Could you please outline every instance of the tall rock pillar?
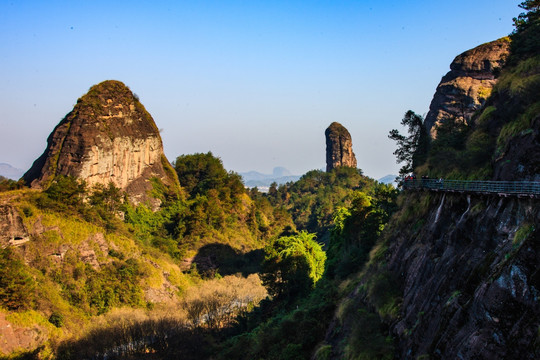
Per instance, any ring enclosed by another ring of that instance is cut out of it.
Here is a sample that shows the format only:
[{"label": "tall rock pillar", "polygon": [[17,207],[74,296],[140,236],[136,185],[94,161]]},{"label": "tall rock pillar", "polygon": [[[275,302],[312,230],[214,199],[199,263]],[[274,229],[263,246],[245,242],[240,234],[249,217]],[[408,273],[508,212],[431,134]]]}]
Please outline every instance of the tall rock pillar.
[{"label": "tall rock pillar", "polygon": [[356,168],[357,162],[352,147],[352,139],[350,134],[344,126],[334,121],[325,131],[326,141],[326,165],[327,163],[326,171],[328,172],[337,167],[343,166]]}]

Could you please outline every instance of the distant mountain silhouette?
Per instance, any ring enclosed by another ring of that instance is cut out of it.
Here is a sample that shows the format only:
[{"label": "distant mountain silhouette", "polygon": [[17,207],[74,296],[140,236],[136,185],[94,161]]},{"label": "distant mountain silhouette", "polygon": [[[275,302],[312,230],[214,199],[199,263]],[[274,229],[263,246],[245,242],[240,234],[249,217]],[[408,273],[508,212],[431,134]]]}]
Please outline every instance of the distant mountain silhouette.
[{"label": "distant mountain silhouette", "polygon": [[14,167],[9,164],[5,163],[0,163],[0,176],[1,176],[14,180],[19,180],[22,176],[24,174],[24,170],[19,169]]},{"label": "distant mountain silhouette", "polygon": [[272,174],[264,174],[256,171],[252,171],[241,173],[240,174],[242,177],[246,186],[251,188],[256,187],[268,187],[275,181],[278,185],[283,184],[289,182],[295,182],[302,176],[298,175],[292,175],[290,171],[283,167],[274,167]]},{"label": "distant mountain silhouette", "polygon": [[397,176],[398,175],[387,175],[383,177],[379,179],[378,178],[378,182],[386,184],[393,184],[394,186],[396,185],[395,180]]}]

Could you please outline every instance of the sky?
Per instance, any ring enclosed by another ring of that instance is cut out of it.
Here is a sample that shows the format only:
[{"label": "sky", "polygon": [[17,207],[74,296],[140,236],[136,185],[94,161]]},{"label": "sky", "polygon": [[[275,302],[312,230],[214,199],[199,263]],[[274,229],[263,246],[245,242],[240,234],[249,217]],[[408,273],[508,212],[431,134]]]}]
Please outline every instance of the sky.
[{"label": "sky", "polygon": [[312,169],[325,169],[325,130],[334,120],[345,126],[351,134],[358,165],[366,175],[377,179],[389,174],[397,174],[399,167],[393,154],[395,143],[386,137],[391,129],[398,128],[405,112],[410,109],[420,114],[426,114],[436,88],[455,56],[478,45],[508,35],[513,29],[511,19],[519,14],[518,1],[492,0],[423,1],[417,0],[362,1],[358,0],[310,1],[234,1],[107,1],[93,0],[47,1],[1,0],[0,5],[0,161],[25,170],[44,152],[48,135],[92,85],[110,79],[123,81],[138,96],[160,129],[166,155],[172,162],[178,155],[211,152],[222,159],[226,169],[238,172],[255,171],[271,174],[274,167],[282,166],[298,176]]}]

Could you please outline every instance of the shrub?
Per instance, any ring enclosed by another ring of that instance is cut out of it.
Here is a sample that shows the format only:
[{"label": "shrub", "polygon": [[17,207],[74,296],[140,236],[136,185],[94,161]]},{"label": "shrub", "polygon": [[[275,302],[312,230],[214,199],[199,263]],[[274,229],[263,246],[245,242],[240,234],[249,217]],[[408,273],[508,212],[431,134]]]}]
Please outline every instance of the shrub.
[{"label": "shrub", "polygon": [[33,278],[28,271],[21,258],[17,253],[10,248],[0,249],[0,304],[6,308],[12,310],[25,309],[29,309],[33,307],[36,297],[35,288],[36,290],[36,284]]}]

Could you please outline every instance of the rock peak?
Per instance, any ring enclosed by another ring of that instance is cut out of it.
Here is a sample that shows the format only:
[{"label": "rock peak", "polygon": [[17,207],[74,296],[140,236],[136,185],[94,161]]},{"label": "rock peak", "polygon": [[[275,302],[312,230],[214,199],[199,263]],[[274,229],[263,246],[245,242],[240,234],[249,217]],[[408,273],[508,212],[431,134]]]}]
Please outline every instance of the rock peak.
[{"label": "rock peak", "polygon": [[110,182],[127,193],[135,203],[149,202],[155,207],[157,200],[149,195],[152,188],[150,178],[158,178],[168,185],[177,187],[178,183],[174,176],[174,171],[163,153],[162,141],[156,124],[139,100],[126,85],[119,81],[107,80],[91,87],[88,92],[79,99],[73,109],[56,127],[48,138],[46,151],[35,162],[23,177],[27,184],[35,188],[47,188],[56,176],[73,176],[84,180],[89,187],[99,184],[106,185]]},{"label": "rock peak", "polygon": [[328,172],[337,167],[343,166],[356,168],[357,162],[352,147],[352,137],[346,128],[338,122],[334,122],[325,130],[326,144],[326,165],[327,163],[326,171]]},{"label": "rock peak", "polygon": [[435,139],[437,125],[447,120],[455,121],[468,122],[475,111],[482,107],[489,96],[496,82],[496,73],[503,65],[509,53],[510,39],[506,37],[476,47],[457,56],[450,65],[450,70],[442,79],[437,88],[424,123],[431,136]]}]

